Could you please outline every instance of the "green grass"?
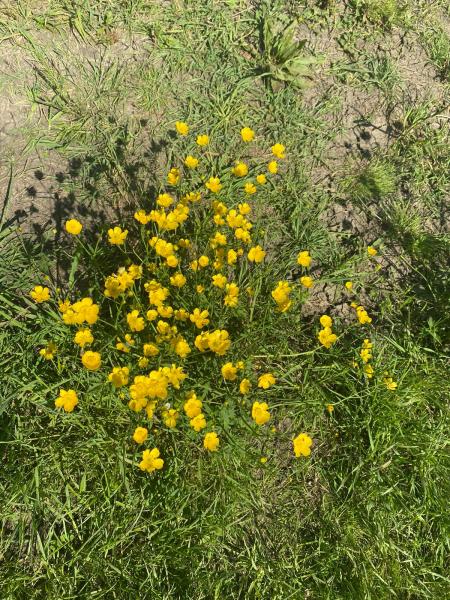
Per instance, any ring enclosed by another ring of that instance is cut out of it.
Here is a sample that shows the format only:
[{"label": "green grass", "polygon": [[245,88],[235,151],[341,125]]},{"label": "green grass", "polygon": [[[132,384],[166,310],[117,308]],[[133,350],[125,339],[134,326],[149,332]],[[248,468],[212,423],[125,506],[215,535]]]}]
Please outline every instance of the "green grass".
[{"label": "green grass", "polygon": [[439,75],[445,82],[450,83],[450,39],[447,33],[437,25],[435,25],[422,34],[423,42],[424,47],[429,57],[431,62],[435,67]]},{"label": "green grass", "polygon": [[[207,391],[224,435],[218,454],[205,454],[191,430],[179,435],[161,427],[156,437],[167,464],[153,478],[138,470],[131,435],[139,421],[98,376],[81,373],[78,384],[85,391],[77,411],[64,415],[54,410],[54,398],[61,386],[71,387],[74,354],[62,328],[46,318],[26,295],[43,274],[64,290],[69,276],[73,284],[96,294],[95,278],[109,259],[100,243],[87,273],[51,227],[40,237],[18,230],[0,213],[0,439],[3,459],[0,478],[0,597],[3,599],[432,600],[448,596],[449,121],[443,99],[407,96],[394,53],[373,56],[357,41],[387,39],[394,30],[413,28],[445,86],[445,35],[423,25],[445,3],[345,2],[342,24],[336,19],[337,2],[302,2],[300,7],[279,0],[270,8],[290,20],[297,18],[314,32],[313,40],[300,48],[303,56],[315,56],[314,36],[323,34],[344,51],[332,66],[324,59],[311,67],[313,88],[300,92],[291,82],[264,85],[258,28],[262,11],[244,2],[11,2],[0,17],[0,37],[19,46],[33,68],[16,92],[27,98],[35,119],[25,132],[25,155],[38,152],[62,165],[76,165],[60,185],[75,205],[62,205],[61,219],[80,214],[88,227],[100,231],[118,211],[121,216],[154,196],[154,188],[171,162],[173,144],[167,132],[174,120],[182,118],[224,141],[223,156],[236,151],[230,136],[244,125],[252,125],[264,140],[282,141],[288,150],[287,166],[278,186],[268,186],[257,206],[271,260],[264,269],[270,282],[297,275],[294,258],[300,249],[309,248],[319,268],[312,272],[327,287],[313,302],[313,317],[294,312],[275,320],[271,309],[257,311],[240,349],[273,369],[280,384],[268,392],[276,432],[236,424],[234,414],[247,414],[231,391],[219,383]],[[335,148],[357,123],[367,122],[357,114],[345,121],[349,91],[369,95],[376,88],[385,100],[377,119],[383,116],[392,129],[386,149],[370,146],[370,155],[335,156]],[[369,382],[352,366],[364,337],[373,339],[376,374],[389,373],[399,383],[394,393],[377,376]],[[316,348],[317,316],[325,312],[334,316],[340,339],[330,350]],[[373,317],[373,326],[357,328],[344,281],[353,280],[356,297]],[[315,439],[310,459],[293,460],[291,440],[298,431],[306,431]],[[344,206],[351,225],[336,229],[326,218],[329,207]],[[43,361],[37,351],[51,338],[61,347],[54,364]],[[358,210],[370,220],[362,232],[352,222]],[[366,258],[366,245],[374,243],[380,253],[373,263]],[[218,400],[224,393],[230,402],[219,409]],[[2,192],[14,208],[14,194]],[[302,28],[295,40],[309,39]],[[260,282],[269,298],[270,284]]]}]

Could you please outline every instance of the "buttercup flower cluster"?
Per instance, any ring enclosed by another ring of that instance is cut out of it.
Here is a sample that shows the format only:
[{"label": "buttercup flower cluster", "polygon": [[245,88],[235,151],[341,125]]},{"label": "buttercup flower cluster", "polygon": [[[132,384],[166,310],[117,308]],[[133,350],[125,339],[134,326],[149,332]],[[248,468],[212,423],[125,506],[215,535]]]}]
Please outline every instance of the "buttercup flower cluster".
[{"label": "buttercup flower cluster", "polygon": [[[264,364],[243,353],[235,337],[244,335],[251,314],[258,305],[269,305],[274,318],[282,319],[309,293],[315,282],[310,272],[315,259],[308,250],[299,247],[292,263],[302,270],[298,278],[267,281],[265,268],[270,261],[265,245],[265,234],[255,216],[255,207],[264,202],[265,189],[275,186],[288,150],[278,141],[266,150],[249,152],[249,147],[259,141],[255,131],[247,126],[236,132],[236,154],[225,167],[217,162],[209,150],[215,139],[203,130],[191,135],[192,126],[179,120],[174,126],[178,136],[173,154],[175,162],[168,166],[160,188],[153,198],[145,198],[128,223],[112,223],[104,229],[101,243],[109,257],[105,264],[113,265],[98,283],[98,292],[82,297],[65,296],[39,283],[29,294],[40,305],[53,304],[60,316],[56,324],[71,349],[72,389],[62,389],[54,402],[56,407],[69,413],[83,408],[84,380],[93,383],[106,382],[120,403],[126,402],[130,411],[130,448],[140,448],[141,458],[135,462],[147,474],[161,470],[167,462],[163,448],[156,447],[158,431],[186,433],[207,453],[219,453],[226,445],[218,404],[237,398],[235,412],[258,436],[277,415],[270,401],[282,394],[283,377],[272,364]],[[312,344],[328,351],[338,342],[331,316],[323,315],[320,319],[321,328]],[[75,244],[82,244],[88,225],[71,218],[64,227]],[[312,438],[301,432],[293,441],[293,454],[297,457],[311,455]],[[39,352],[44,360],[51,361],[60,354],[57,345],[51,339]],[[363,307],[354,304],[359,324],[368,325],[372,321]],[[365,339],[360,358],[368,368],[372,345]],[[395,389],[396,384],[386,375],[385,380],[388,389]],[[213,403],[209,391],[216,390]]]}]

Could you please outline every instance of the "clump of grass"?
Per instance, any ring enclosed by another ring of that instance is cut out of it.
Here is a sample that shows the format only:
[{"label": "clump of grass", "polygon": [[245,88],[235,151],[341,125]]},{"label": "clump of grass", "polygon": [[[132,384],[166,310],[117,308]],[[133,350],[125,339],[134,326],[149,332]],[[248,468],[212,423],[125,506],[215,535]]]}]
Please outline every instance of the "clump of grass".
[{"label": "clump of grass", "polygon": [[404,19],[406,11],[406,7],[405,3],[398,0],[355,0],[353,3],[355,9],[368,19],[374,23],[388,28],[402,23]]},{"label": "clump of grass", "polygon": [[426,29],[421,36],[424,48],[428,55],[430,60],[441,78],[445,81],[450,82],[450,39],[448,35],[443,29],[436,25],[435,27]]},{"label": "clump of grass", "polygon": [[366,9],[368,18],[375,21],[379,21],[384,24],[392,24],[399,20],[401,15],[401,6],[398,0],[371,0],[370,2],[366,2]]},{"label": "clump of grass", "polygon": [[395,191],[397,183],[394,165],[379,159],[372,161],[361,169],[356,175],[345,179],[342,184],[344,190],[349,193],[355,198],[361,200],[377,200],[391,194]]},{"label": "clump of grass", "polygon": [[379,88],[387,98],[391,98],[396,95],[401,84],[401,79],[394,63],[386,56],[381,56],[374,58],[369,58],[367,61],[367,73],[365,76],[367,82]]}]

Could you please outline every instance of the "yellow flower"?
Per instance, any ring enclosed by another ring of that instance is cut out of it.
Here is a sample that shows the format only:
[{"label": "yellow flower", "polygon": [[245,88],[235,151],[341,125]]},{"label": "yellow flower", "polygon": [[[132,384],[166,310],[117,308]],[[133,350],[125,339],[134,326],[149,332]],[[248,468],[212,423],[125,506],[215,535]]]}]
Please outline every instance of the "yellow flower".
[{"label": "yellow flower", "polygon": [[87,344],[91,344],[94,340],[94,338],[89,328],[84,328],[77,331],[74,338],[74,343],[78,345],[82,348]]},{"label": "yellow flower", "polygon": [[190,425],[197,433],[206,427],[206,421],[204,415],[200,413],[190,420]]},{"label": "yellow flower", "polygon": [[128,267],[128,274],[134,279],[132,280],[139,279],[143,276],[142,275],[143,270],[141,266],[133,264]]},{"label": "yellow flower", "polygon": [[190,314],[190,321],[195,324],[197,328],[202,329],[205,325],[209,324],[209,312],[206,310],[201,311],[198,307]]},{"label": "yellow flower", "polygon": [[238,305],[239,295],[239,287],[234,283],[230,283],[225,286],[226,295],[224,298],[224,305],[228,307],[233,308]]},{"label": "yellow flower", "polygon": [[151,321],[155,320],[158,316],[158,311],[154,309],[149,309],[146,314],[147,319],[150,321]]},{"label": "yellow flower", "polygon": [[197,136],[196,143],[200,146],[206,146],[208,145],[210,140],[208,135],[204,134]]},{"label": "yellow flower", "polygon": [[166,262],[169,267],[173,268],[177,267],[179,262],[177,257],[176,256],[172,254],[166,258]]},{"label": "yellow flower", "polygon": [[155,448],[151,450],[147,450],[143,451],[142,460],[139,465],[140,469],[147,472],[151,473],[156,470],[159,470],[163,468],[164,462],[160,457],[160,452],[158,448]]},{"label": "yellow flower", "polygon": [[183,407],[187,417],[191,419],[201,414],[202,404],[201,400],[198,399],[195,392],[191,392],[188,396],[185,403]]},{"label": "yellow flower", "polygon": [[174,275],[170,277],[170,283],[174,286],[179,288],[183,287],[186,283],[186,277],[180,272],[179,272]]},{"label": "yellow flower", "polygon": [[212,201],[212,206],[216,215],[222,215],[220,216],[226,215],[227,211],[227,207],[224,203],[217,200]]},{"label": "yellow flower", "polygon": [[227,277],[223,275],[219,274],[217,274],[212,276],[212,285],[221,289],[224,289],[227,283]]},{"label": "yellow flower", "polygon": [[193,202],[191,203],[199,202],[201,199],[201,192],[190,192],[184,196],[182,200],[186,202]]},{"label": "yellow flower", "polygon": [[319,341],[325,348],[329,349],[333,343],[337,342],[337,335],[333,333],[330,327],[324,327],[323,329],[319,331],[318,337]]},{"label": "yellow flower", "polygon": [[252,417],[254,421],[255,421],[257,425],[264,425],[270,418],[270,412],[268,411],[268,407],[267,403],[261,403],[254,401],[252,408]]},{"label": "yellow flower", "polygon": [[174,342],[174,349],[177,355],[182,359],[186,358],[189,353],[191,353],[191,349],[189,345],[186,341],[186,340],[181,337],[180,338],[176,338]]},{"label": "yellow flower", "polygon": [[209,345],[210,335],[208,332],[202,332],[202,333],[196,336],[194,343],[196,347],[200,352],[204,352],[209,349]]},{"label": "yellow flower", "polygon": [[207,256],[203,255],[199,257],[198,261],[198,265],[203,268],[209,265],[209,259]]},{"label": "yellow flower", "polygon": [[239,389],[240,394],[244,395],[248,394],[249,391],[251,387],[251,383],[249,379],[245,378],[240,382]]},{"label": "yellow flower", "polygon": [[180,176],[180,172],[178,168],[171,168],[167,176],[167,181],[169,185],[175,185],[178,183]]},{"label": "yellow flower", "polygon": [[332,404],[327,404],[326,407],[327,411],[331,414],[334,410],[334,405]]},{"label": "yellow flower", "polygon": [[141,209],[134,213],[134,218],[140,223],[144,225],[145,225],[151,220],[151,216],[146,213],[145,210]]},{"label": "yellow flower", "polygon": [[332,326],[332,318],[327,315],[322,315],[320,318],[320,324],[325,328],[331,328]]},{"label": "yellow flower", "polygon": [[373,344],[368,340],[370,339],[365,339],[362,345],[361,351],[360,352],[360,356],[362,360],[364,363],[368,363],[371,358],[372,358],[372,354],[371,350],[373,346]]},{"label": "yellow flower", "polygon": [[158,348],[155,344],[151,343],[147,343],[143,345],[143,352],[145,357],[154,356],[155,356],[159,353],[159,349]]},{"label": "yellow flower", "polygon": [[246,222],[247,224],[247,222],[243,215],[238,213],[235,209],[230,209],[232,210],[229,210],[226,218],[227,222],[228,225],[232,228],[237,228],[242,227],[245,225],[247,229]]},{"label": "yellow flower", "polygon": [[78,397],[76,392],[72,389],[67,390],[60,389],[59,397],[55,401],[55,406],[58,408],[63,408],[67,412],[72,412],[78,403]]},{"label": "yellow flower", "polygon": [[92,325],[97,321],[99,312],[99,306],[93,303],[92,298],[84,298],[70,306],[62,315],[64,323],[80,325],[84,322],[89,323],[87,324]]},{"label": "yellow flower", "polygon": [[399,385],[395,382],[393,380],[391,377],[385,376],[383,380],[388,390],[394,391],[398,386]]},{"label": "yellow flower", "polygon": [[255,185],[253,183],[249,182],[245,184],[244,189],[245,193],[251,195],[255,194],[257,190]]},{"label": "yellow flower", "polygon": [[211,177],[205,185],[210,191],[214,193],[218,193],[222,188],[222,184],[220,183],[220,179],[217,177]]},{"label": "yellow flower", "polygon": [[138,367],[142,369],[148,368],[149,362],[148,358],[142,357],[138,359]]},{"label": "yellow flower", "polygon": [[266,254],[266,252],[260,247],[262,246],[257,245],[257,246],[250,248],[249,252],[248,253],[248,260],[251,262],[259,263],[263,261]]},{"label": "yellow flower", "polygon": [[309,276],[303,276],[300,278],[300,282],[304,287],[309,288],[311,288],[314,284],[314,283],[313,279]]},{"label": "yellow flower", "polygon": [[222,233],[217,231],[214,236],[210,239],[210,246],[214,249],[221,246],[225,246],[227,244],[227,240],[226,235]]},{"label": "yellow flower", "polygon": [[225,330],[216,330],[212,332],[207,334],[207,347],[213,352],[220,356],[224,356],[229,349],[231,345],[231,341],[229,338],[229,333]]},{"label": "yellow flower", "polygon": [[58,309],[63,315],[71,306],[71,304],[69,300],[60,301],[58,303]]},{"label": "yellow flower", "polygon": [[213,220],[216,226],[220,226],[225,224],[225,219],[219,214],[215,214],[213,218]]},{"label": "yellow flower", "polygon": [[128,230],[123,230],[119,227],[115,227],[108,230],[108,236],[109,236],[108,240],[111,245],[120,245],[124,244],[125,241],[128,234]]},{"label": "yellow flower", "polygon": [[205,435],[203,443],[204,448],[209,451],[214,452],[212,451],[217,451],[220,442],[219,439],[218,435],[214,432],[210,432]]},{"label": "yellow flower", "polygon": [[172,364],[171,367],[164,367],[158,371],[161,372],[164,382],[166,381],[172,386],[176,389],[180,389],[180,384],[187,378],[187,374],[183,372],[183,368]]},{"label": "yellow flower", "polygon": [[70,219],[65,222],[65,228],[68,233],[72,235],[79,235],[81,231],[83,226],[82,225],[78,220],[74,219]]},{"label": "yellow flower", "polygon": [[296,457],[304,456],[306,457],[310,455],[311,451],[312,440],[306,433],[302,433],[295,437],[293,441],[294,452]]},{"label": "yellow flower", "polygon": [[191,155],[189,155],[185,158],[184,163],[187,168],[194,169],[198,167],[199,161],[199,160]]},{"label": "yellow flower", "polygon": [[174,311],[174,317],[176,320],[183,321],[183,322],[188,320],[189,318],[189,313],[186,309],[182,308]]},{"label": "yellow flower", "polygon": [[148,436],[148,432],[147,428],[141,427],[137,427],[134,432],[133,435],[133,440],[138,444],[142,444],[147,440]]},{"label": "yellow flower", "polygon": [[285,147],[282,143],[277,143],[271,147],[272,154],[276,157],[280,159],[284,159],[285,157]]},{"label": "yellow flower", "polygon": [[[162,207],[163,208],[167,208],[173,204],[174,200],[171,195],[167,193],[162,193],[164,194],[159,194],[156,201],[157,205]],[[155,246],[158,241],[157,239],[155,244]],[[157,252],[158,252],[157,248],[155,248]]]},{"label": "yellow flower", "polygon": [[373,377],[374,371],[373,367],[369,364],[365,364],[363,368],[364,372],[368,379],[370,379]]},{"label": "yellow flower", "polygon": [[145,327],[144,318],[139,316],[139,310],[134,310],[127,314],[127,322],[129,327],[131,331],[136,332],[142,331]]},{"label": "yellow flower", "polygon": [[311,262],[312,260],[308,250],[302,251],[298,253],[297,259],[297,263],[301,266],[307,268],[311,267]]},{"label": "yellow flower", "polygon": [[289,297],[292,289],[287,281],[279,281],[276,288],[271,292],[272,297],[277,304],[277,307],[280,312],[285,312],[291,307],[292,303]]},{"label": "yellow flower", "polygon": [[266,373],[262,375],[261,375],[258,380],[258,387],[265,389],[267,389],[276,383],[276,378],[270,373]]},{"label": "yellow flower", "polygon": [[32,290],[31,289],[30,295],[33,300],[37,303],[42,303],[49,300],[50,298],[50,292],[48,287],[44,287],[39,285]]},{"label": "yellow flower", "polygon": [[115,386],[113,387],[119,388],[124,386],[128,384],[129,378],[129,367],[114,367],[112,371],[108,376],[108,380]]},{"label": "yellow flower", "polygon": [[246,176],[248,173],[248,167],[245,163],[241,162],[238,161],[232,169],[232,172],[234,176],[241,177]]},{"label": "yellow flower", "polygon": [[39,354],[46,360],[51,360],[53,359],[55,354],[56,354],[56,346],[53,342],[49,342],[45,348],[40,349]]},{"label": "yellow flower", "polygon": [[368,315],[367,311],[361,306],[356,306],[356,313],[359,323],[363,325],[365,324],[369,324],[372,322],[372,318]]},{"label": "yellow flower", "polygon": [[251,212],[251,208],[249,204],[245,202],[238,205],[239,213],[244,216],[250,213]]},{"label": "yellow flower", "polygon": [[157,309],[159,315],[164,318],[170,318],[172,317],[174,312],[173,307],[169,306],[161,305],[159,305]]},{"label": "yellow flower", "polygon": [[242,140],[245,142],[252,142],[255,137],[255,133],[252,129],[248,127],[243,127],[240,132]]},{"label": "yellow flower", "polygon": [[189,127],[187,123],[179,121],[178,120],[175,124],[176,129],[179,135],[184,136],[186,136],[187,135],[189,131]]},{"label": "yellow flower", "polygon": [[260,463],[262,464],[266,464],[268,460],[268,458],[266,457],[261,457],[260,459]]},{"label": "yellow flower", "polygon": [[101,356],[98,352],[88,351],[83,354],[82,359],[82,364],[89,370],[95,371],[99,369],[101,365]]},{"label": "yellow flower", "polygon": [[278,171],[278,165],[276,161],[270,161],[267,168],[268,172],[272,174],[276,174]]},{"label": "yellow flower", "polygon": [[171,328],[169,323],[165,321],[161,320],[159,320],[157,324],[157,329],[158,333],[166,339],[170,338],[171,336]]},{"label": "yellow flower", "polygon": [[[235,235],[236,239],[240,240],[246,244],[249,244],[251,241],[251,237],[248,231],[240,227],[235,230]],[[243,255],[241,254],[243,253],[239,254],[239,250],[237,255]]]},{"label": "yellow flower", "polygon": [[256,176],[256,180],[258,184],[262,185],[266,184],[267,180],[265,174],[260,174]]},{"label": "yellow flower", "polygon": [[[147,417],[149,420],[153,419],[154,413],[154,411],[156,407],[156,401],[152,400],[154,401],[149,401],[145,407],[145,412],[146,410]],[[156,432],[156,430],[153,431]]]},{"label": "yellow flower", "polygon": [[229,381],[233,381],[237,379],[237,369],[231,362],[227,362],[222,366],[221,371],[222,375],[224,379]]},{"label": "yellow flower", "polygon": [[105,296],[114,299],[118,297],[122,294],[133,285],[134,279],[129,273],[125,272],[121,272],[118,274],[112,274],[106,278],[104,284],[105,288],[104,292]]},{"label": "yellow flower", "polygon": [[238,256],[237,252],[233,249],[230,249],[227,254],[227,263],[230,265],[236,264]]},{"label": "yellow flower", "polygon": [[367,252],[369,256],[375,256],[379,253],[378,252],[376,248],[372,246],[368,246],[367,248]]},{"label": "yellow flower", "polygon": [[165,411],[163,411],[162,416],[164,420],[165,425],[170,428],[175,428],[177,423],[177,420],[179,416],[179,412],[177,410],[173,409],[169,409]]},{"label": "yellow flower", "polygon": [[346,283],[345,281],[345,286],[347,290],[351,291],[353,287],[353,283],[351,281],[347,281]]}]

